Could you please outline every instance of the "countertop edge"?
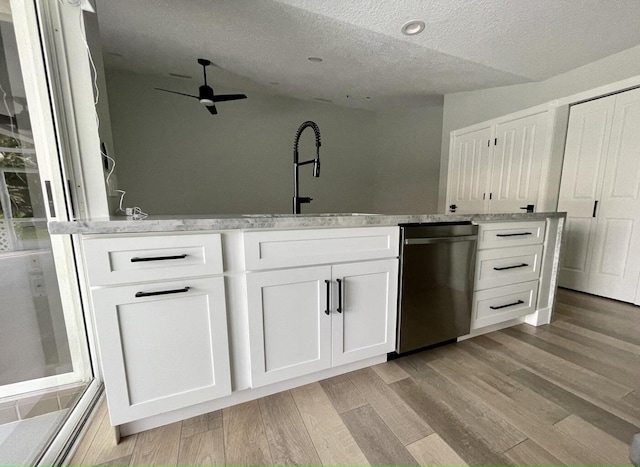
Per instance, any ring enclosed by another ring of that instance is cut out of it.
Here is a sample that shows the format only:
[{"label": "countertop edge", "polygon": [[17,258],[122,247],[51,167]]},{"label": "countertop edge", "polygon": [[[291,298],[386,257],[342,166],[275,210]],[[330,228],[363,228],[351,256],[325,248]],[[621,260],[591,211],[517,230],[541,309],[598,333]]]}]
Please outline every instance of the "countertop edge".
[{"label": "countertop edge", "polygon": [[296,216],[292,215],[264,216],[257,215],[232,217],[200,216],[177,218],[179,217],[152,217],[140,220],[124,218],[66,221],[48,221],[48,232],[53,235],[88,234],[104,234],[169,232],[282,229],[328,228],[355,227],[394,226],[401,224],[468,221],[477,222],[539,220],[549,218],[566,218],[566,212],[543,212],[537,213],[458,214],[412,214],[404,215],[394,214],[348,215],[344,216],[310,215]]}]

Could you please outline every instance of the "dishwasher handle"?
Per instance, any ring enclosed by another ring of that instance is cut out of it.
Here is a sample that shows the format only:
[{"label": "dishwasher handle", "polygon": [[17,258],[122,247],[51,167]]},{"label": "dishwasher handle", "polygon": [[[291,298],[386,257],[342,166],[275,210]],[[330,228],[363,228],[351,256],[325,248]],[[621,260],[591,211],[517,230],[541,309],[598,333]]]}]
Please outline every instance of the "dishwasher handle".
[{"label": "dishwasher handle", "polygon": [[418,245],[440,243],[450,243],[468,241],[473,241],[477,240],[477,235],[471,235],[469,236],[461,236],[445,237],[423,238],[415,238],[405,239],[404,242],[405,245]]}]

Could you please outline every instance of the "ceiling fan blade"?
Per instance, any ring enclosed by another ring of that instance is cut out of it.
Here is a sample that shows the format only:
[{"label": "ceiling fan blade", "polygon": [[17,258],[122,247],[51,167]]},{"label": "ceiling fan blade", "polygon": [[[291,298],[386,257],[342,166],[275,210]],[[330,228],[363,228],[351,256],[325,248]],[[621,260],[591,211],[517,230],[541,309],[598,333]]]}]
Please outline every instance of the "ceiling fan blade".
[{"label": "ceiling fan blade", "polygon": [[213,101],[216,102],[220,102],[244,99],[248,97],[244,94],[228,94],[226,95],[217,95],[213,97]]},{"label": "ceiling fan blade", "polygon": [[216,115],[218,113],[216,108],[215,105],[210,105],[212,106],[206,106],[207,109],[211,114]]},{"label": "ceiling fan blade", "polygon": [[154,89],[158,90],[171,93],[185,96],[194,98],[199,99],[199,97],[197,96],[179,92],[174,91],[165,89],[157,88]]}]

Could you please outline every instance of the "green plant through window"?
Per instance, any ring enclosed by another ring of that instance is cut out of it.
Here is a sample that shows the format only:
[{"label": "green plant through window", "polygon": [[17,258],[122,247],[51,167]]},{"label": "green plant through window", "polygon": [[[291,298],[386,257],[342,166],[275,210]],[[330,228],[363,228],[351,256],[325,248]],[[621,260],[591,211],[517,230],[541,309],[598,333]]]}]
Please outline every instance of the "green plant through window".
[{"label": "green plant through window", "polygon": [[0,212],[0,218],[15,218],[13,219],[40,217],[35,211],[39,211],[35,205],[41,196],[32,196],[33,190],[39,190],[39,183],[37,175],[37,165],[33,145],[16,137],[0,134],[0,172],[3,176],[0,185],[3,189],[5,201],[2,205],[2,212]]}]

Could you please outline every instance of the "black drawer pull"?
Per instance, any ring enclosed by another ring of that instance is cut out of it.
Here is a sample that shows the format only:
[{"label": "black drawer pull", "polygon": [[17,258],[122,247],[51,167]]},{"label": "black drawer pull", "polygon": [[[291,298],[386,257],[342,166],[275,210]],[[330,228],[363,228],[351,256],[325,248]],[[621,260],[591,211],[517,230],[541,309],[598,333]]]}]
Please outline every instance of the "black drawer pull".
[{"label": "black drawer pull", "polygon": [[344,282],[340,279],[336,279],[336,280],[338,284],[338,305],[336,310],[338,313],[342,313],[343,293],[342,282]]},{"label": "black drawer pull", "polygon": [[526,267],[529,265],[525,263],[520,263],[522,264],[517,265],[501,267],[494,267],[493,269],[497,271],[507,270],[517,268]]},{"label": "black drawer pull", "polygon": [[530,232],[523,232],[521,233],[502,234],[496,234],[496,237],[504,237],[521,236],[532,235],[532,233]]},{"label": "black drawer pull", "polygon": [[189,255],[185,254],[180,254],[182,255],[165,256],[149,257],[135,257],[130,260],[132,263],[139,262],[157,261],[168,260],[183,259],[187,257]]},{"label": "black drawer pull", "polygon": [[330,315],[330,287],[331,281],[329,280],[325,280],[326,288],[326,307],[325,311],[324,311],[326,315]]},{"label": "black drawer pull", "polygon": [[183,287],[185,288],[168,290],[153,292],[137,292],[135,295],[136,298],[147,297],[152,296],[172,294],[183,293],[190,291],[190,287]]},{"label": "black drawer pull", "polygon": [[517,305],[522,304],[525,302],[521,300],[519,300],[517,301],[512,303],[499,306],[490,306],[490,309],[496,310]]}]

